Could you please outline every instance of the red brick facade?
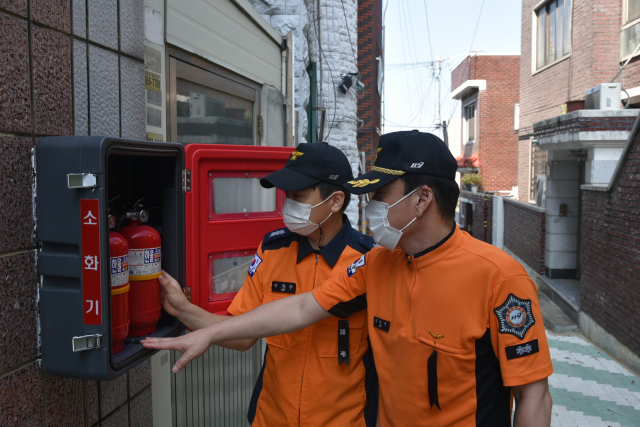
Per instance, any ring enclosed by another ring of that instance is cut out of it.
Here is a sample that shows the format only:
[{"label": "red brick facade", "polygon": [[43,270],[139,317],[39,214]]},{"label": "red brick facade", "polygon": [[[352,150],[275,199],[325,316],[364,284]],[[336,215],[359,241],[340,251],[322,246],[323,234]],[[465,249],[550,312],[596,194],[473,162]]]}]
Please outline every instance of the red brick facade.
[{"label": "red brick facade", "polygon": [[[488,191],[510,190],[517,184],[518,170],[517,158],[518,154],[518,136],[514,129],[514,108],[519,99],[520,71],[520,55],[470,55],[452,71],[452,91],[468,80],[486,80],[486,90],[477,91],[461,99],[462,107],[477,95],[476,114],[476,140],[473,152],[479,155],[479,174],[483,176],[483,190]],[[462,152],[470,152],[469,148],[463,146]],[[463,107],[460,114],[464,114]]]},{"label": "red brick facade", "polygon": [[383,57],[382,40],[382,0],[358,0],[358,68],[360,75],[360,79],[365,85],[364,95],[358,101],[358,119],[365,121],[357,134],[358,151],[365,151],[366,159],[365,170],[370,170],[374,162],[381,130],[381,94],[377,90],[378,68],[378,62],[377,57]]},{"label": "red brick facade", "polygon": [[545,252],[546,230],[546,215],[544,210],[532,205],[531,207],[515,201],[505,199],[504,204],[504,235],[503,239],[504,247],[508,249],[512,252],[533,269],[542,275],[545,273]]},{"label": "red brick facade", "polygon": [[636,136],[634,143],[624,161],[622,169],[611,192],[583,191],[582,240],[581,263],[582,274],[581,281],[581,309],[607,331],[640,356],[640,337],[637,332],[640,324],[640,172],[640,136]]},{"label": "red brick facade", "polygon": [[[533,7],[540,4],[538,0],[523,0],[522,8],[520,101],[519,186],[519,199],[528,201],[530,178],[530,140],[533,123],[560,115],[567,100],[583,100],[586,90],[598,84],[610,82],[619,70],[620,64],[620,32],[622,25],[622,0],[599,0],[581,1],[573,0],[572,39],[571,54],[539,70],[532,70],[532,27],[535,23]],[[626,89],[640,86],[640,62],[637,58],[626,67],[619,79]]]}]

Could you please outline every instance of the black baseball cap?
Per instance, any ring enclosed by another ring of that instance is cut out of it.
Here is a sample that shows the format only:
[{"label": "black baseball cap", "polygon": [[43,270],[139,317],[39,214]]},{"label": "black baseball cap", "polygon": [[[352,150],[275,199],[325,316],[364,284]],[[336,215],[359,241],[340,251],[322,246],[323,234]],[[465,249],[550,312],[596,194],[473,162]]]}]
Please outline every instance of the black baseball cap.
[{"label": "black baseball cap", "polygon": [[284,191],[292,191],[306,188],[324,182],[339,186],[344,188],[346,182],[353,180],[351,165],[343,152],[337,148],[325,143],[304,143],[298,145],[289,158],[284,168],[266,176],[259,181],[264,188],[277,188]]},{"label": "black baseball cap", "polygon": [[428,133],[414,131],[400,131],[382,135],[380,139],[377,156],[371,171],[360,176],[356,179],[347,182],[344,186],[350,192],[356,194],[364,194],[375,190],[406,174],[426,175],[451,179],[455,179],[457,168],[457,162],[444,142],[438,136]]}]

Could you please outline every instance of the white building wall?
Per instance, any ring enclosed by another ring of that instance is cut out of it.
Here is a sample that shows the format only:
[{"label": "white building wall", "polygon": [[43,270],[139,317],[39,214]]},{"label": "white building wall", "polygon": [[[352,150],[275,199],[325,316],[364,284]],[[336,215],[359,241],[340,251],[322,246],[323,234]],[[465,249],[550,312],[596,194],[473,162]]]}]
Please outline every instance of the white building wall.
[{"label": "white building wall", "polygon": [[[259,13],[282,35],[293,33],[295,40],[295,107],[298,113],[298,134],[300,143],[306,142],[308,123],[306,111],[310,93],[309,80],[306,70],[311,60],[318,63],[318,103],[327,107],[325,139],[328,143],[342,150],[348,156],[355,177],[358,173],[357,129],[358,125],[355,83],[346,94],[342,94],[337,88],[344,75],[357,72],[357,0],[320,0],[320,20],[316,8],[317,0],[249,0]],[[358,221],[358,198],[353,196],[347,214],[352,224],[357,227]],[[317,21],[319,30],[323,55],[319,58],[317,29],[313,26]]]}]

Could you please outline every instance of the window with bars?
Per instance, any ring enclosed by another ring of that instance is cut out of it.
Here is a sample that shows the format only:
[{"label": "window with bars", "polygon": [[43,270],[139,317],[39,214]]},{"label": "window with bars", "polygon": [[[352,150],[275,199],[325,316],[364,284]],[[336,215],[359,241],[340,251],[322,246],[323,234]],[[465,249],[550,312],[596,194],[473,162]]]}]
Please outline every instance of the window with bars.
[{"label": "window with bars", "polygon": [[530,196],[530,200],[536,200],[536,191],[538,176],[541,175],[546,175],[546,167],[548,160],[548,151],[540,149],[536,146],[532,145],[531,148],[531,175]]},{"label": "window with bars", "polygon": [[554,0],[547,3],[536,11],[536,68],[541,68],[569,54],[571,46],[571,10],[572,0]]}]

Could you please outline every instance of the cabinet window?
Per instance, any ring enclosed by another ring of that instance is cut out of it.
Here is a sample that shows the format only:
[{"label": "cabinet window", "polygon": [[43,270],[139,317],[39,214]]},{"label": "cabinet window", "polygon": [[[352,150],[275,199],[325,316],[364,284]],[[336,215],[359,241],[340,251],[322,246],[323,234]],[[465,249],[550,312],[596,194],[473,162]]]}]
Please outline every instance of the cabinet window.
[{"label": "cabinet window", "polygon": [[476,114],[476,104],[472,103],[464,107],[464,112],[466,140],[465,142],[475,142],[475,130],[476,122],[475,118]]},{"label": "cabinet window", "polygon": [[571,45],[571,0],[555,0],[547,3],[542,7],[536,11],[536,63],[538,69],[553,62],[569,54]]}]

